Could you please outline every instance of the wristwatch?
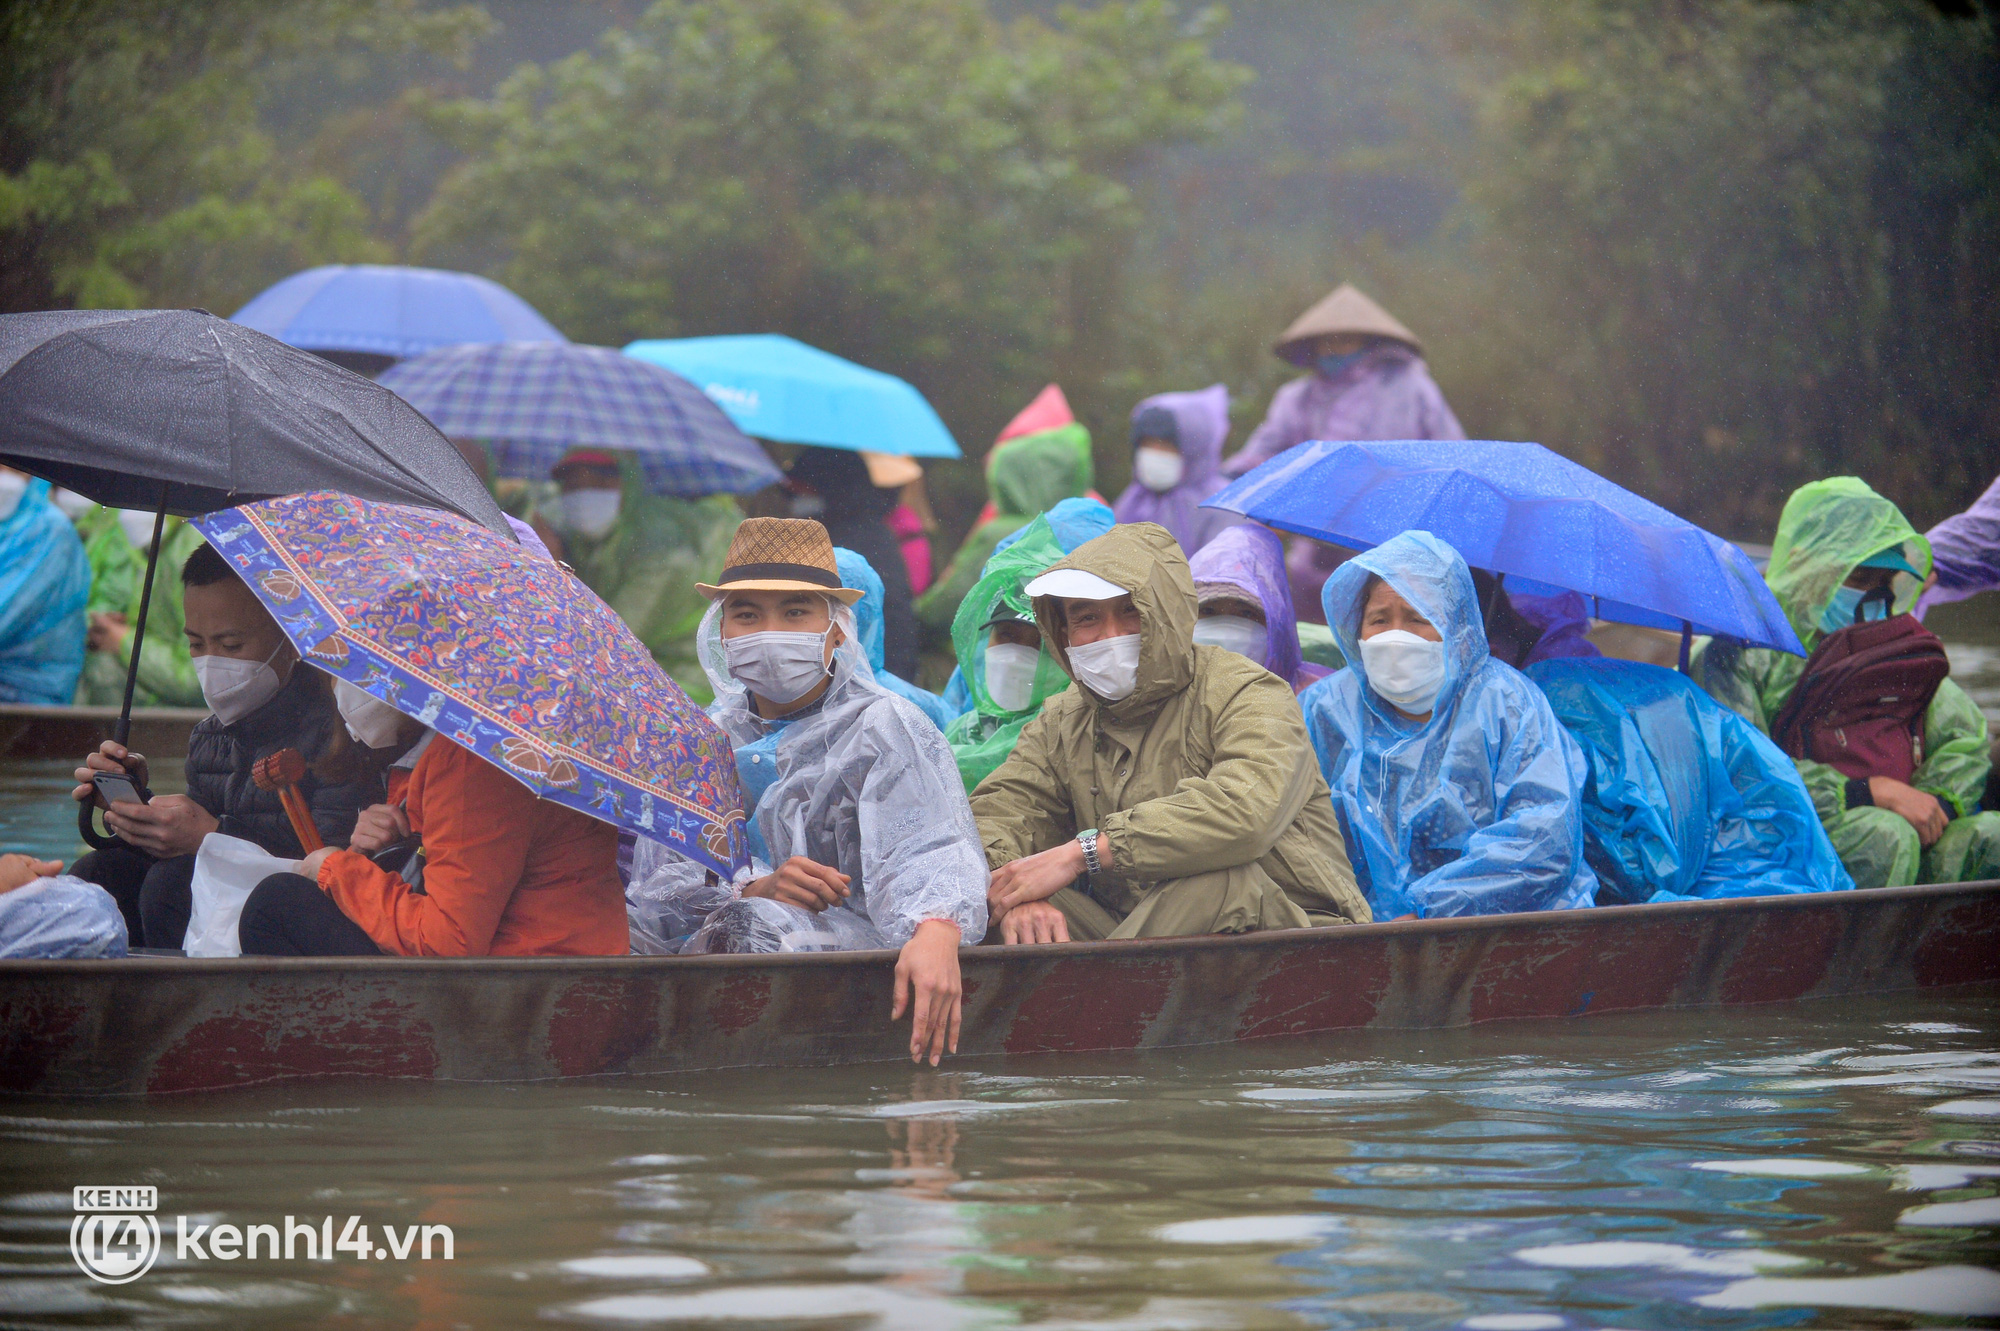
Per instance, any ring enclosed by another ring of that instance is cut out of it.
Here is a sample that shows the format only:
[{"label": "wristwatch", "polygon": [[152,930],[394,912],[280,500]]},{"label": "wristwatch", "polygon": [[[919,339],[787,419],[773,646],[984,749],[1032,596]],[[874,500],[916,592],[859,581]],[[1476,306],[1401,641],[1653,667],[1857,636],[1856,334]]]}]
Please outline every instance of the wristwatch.
[{"label": "wristwatch", "polygon": [[1079,833],[1076,839],[1084,855],[1087,876],[1094,878],[1101,873],[1101,865],[1097,851],[1098,829],[1092,828]]}]

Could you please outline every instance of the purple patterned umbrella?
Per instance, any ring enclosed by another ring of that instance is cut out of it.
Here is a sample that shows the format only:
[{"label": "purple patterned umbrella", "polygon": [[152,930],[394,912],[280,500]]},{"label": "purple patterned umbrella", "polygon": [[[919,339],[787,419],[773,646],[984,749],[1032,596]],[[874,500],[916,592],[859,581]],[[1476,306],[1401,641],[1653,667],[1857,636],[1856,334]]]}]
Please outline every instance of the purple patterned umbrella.
[{"label": "purple patterned umbrella", "polygon": [[745,861],[742,802],[729,740],[659,667],[618,616],[561,565],[460,518],[437,511],[318,492],[229,508],[195,520],[195,524],[237,570],[308,662],[364,690],[499,766],[541,796],[672,847],[727,877]]},{"label": "purple patterned umbrella", "polygon": [[760,445],[741,432],[704,392],[672,371],[605,348],[558,342],[506,342],[446,347],[404,361],[382,372],[376,381],[404,398],[448,436],[489,441],[498,474],[541,481],[573,447],[633,451],[649,491],[692,499],[718,493],[751,493],[783,479]]}]

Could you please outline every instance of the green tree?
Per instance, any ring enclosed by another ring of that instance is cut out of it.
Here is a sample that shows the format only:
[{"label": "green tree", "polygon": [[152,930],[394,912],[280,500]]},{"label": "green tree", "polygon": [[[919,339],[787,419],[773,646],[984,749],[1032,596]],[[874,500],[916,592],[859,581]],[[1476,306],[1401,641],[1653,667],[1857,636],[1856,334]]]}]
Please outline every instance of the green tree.
[{"label": "green tree", "polygon": [[1207,50],[1220,14],[1183,15],[1169,0],[1124,0],[1001,25],[978,0],[661,0],[631,30],[608,33],[594,50],[513,74],[490,99],[439,104],[434,121],[467,153],[416,224],[417,252],[495,272],[578,339],[613,344],[635,337],[780,330],[916,381],[966,440],[989,436],[1035,376],[1103,362],[1121,302],[1121,259],[1143,220],[1133,185],[1162,148],[1211,134],[1228,119],[1245,72],[1214,59]]},{"label": "green tree", "polygon": [[309,263],[384,257],[389,247],[371,233],[367,207],[345,182],[284,152],[261,118],[271,82],[342,46],[378,53],[421,48],[460,56],[487,25],[477,6],[429,8],[415,0],[45,0],[0,8],[0,310],[202,304],[226,311],[270,281]]}]

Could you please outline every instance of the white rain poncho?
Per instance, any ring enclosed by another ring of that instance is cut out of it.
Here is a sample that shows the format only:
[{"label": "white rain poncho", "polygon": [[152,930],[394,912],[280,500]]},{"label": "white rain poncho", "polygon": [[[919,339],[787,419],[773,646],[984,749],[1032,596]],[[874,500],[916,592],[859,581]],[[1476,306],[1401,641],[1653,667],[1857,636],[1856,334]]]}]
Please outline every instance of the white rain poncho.
[{"label": "white rain poncho", "polygon": [[[732,737],[749,813],[753,865],[732,884],[716,882],[705,870],[658,844],[641,839],[635,851],[628,903],[635,952],[767,952],[900,948],[928,918],[953,921],[966,945],[980,941],[987,927],[985,857],[952,752],[934,723],[912,704],[879,687],[859,643],[851,610],[833,607],[845,639],[834,655],[834,679],[819,704],[772,723],[757,716],[742,685],[729,674],[721,645],[719,600],[700,622],[697,651],[717,696],[708,714]],[[817,913],[765,898],[741,898],[741,886],[796,854],[850,875],[849,896],[844,904]]]}]

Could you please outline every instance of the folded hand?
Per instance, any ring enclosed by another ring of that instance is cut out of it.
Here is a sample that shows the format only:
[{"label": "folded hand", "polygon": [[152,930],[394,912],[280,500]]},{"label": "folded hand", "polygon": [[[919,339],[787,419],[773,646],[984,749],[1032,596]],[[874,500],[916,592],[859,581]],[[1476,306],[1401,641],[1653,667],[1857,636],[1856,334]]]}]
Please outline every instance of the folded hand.
[{"label": "folded hand", "polygon": [[849,875],[801,856],[792,856],[772,873],[749,883],[743,889],[744,897],[766,897],[816,912],[844,902],[849,894]]}]

